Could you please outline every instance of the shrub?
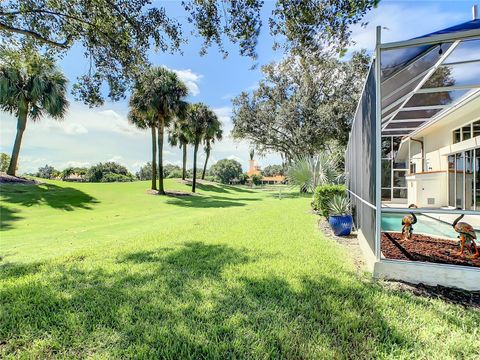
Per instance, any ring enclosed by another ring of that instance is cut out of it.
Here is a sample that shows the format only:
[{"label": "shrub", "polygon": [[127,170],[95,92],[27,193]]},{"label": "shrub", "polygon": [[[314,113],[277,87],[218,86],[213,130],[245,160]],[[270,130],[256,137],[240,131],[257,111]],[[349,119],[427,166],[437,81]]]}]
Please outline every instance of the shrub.
[{"label": "shrub", "polygon": [[8,154],[4,153],[0,153],[0,172],[6,172],[9,166],[9,165],[11,158]]},{"label": "shrub", "polygon": [[126,175],[113,173],[106,173],[108,174],[104,174],[101,180],[101,182],[130,182],[135,180],[134,176],[130,174]]},{"label": "shrub", "polygon": [[253,174],[251,178],[254,185],[260,185],[261,183],[262,176],[261,176],[257,174]]},{"label": "shrub", "polygon": [[[108,174],[112,174],[123,175],[130,180],[122,180],[124,181],[133,181],[133,175],[130,174],[127,168],[121,165],[114,162],[107,162],[105,163],[100,163],[91,167],[87,172],[86,176],[86,180],[90,182],[111,182],[102,179]],[[110,176],[109,175],[108,179],[120,179],[120,177]],[[121,181],[121,180],[110,180],[113,181]]]},{"label": "shrub", "polygon": [[178,167],[179,168],[173,168],[169,170],[168,174],[166,174],[166,171],[164,171],[166,178],[182,178],[182,169]]},{"label": "shrub", "polygon": [[328,218],[330,212],[329,205],[330,201],[336,195],[341,195],[345,196],[346,191],[346,187],[343,185],[321,185],[316,188],[314,194],[312,205],[313,209],[316,210],[321,211],[322,215]]},{"label": "shrub", "polygon": [[40,167],[37,172],[36,175],[38,177],[46,179],[52,179],[56,178],[59,174],[58,169],[57,171],[54,167],[47,165],[43,166],[45,167]]},{"label": "shrub", "polygon": [[238,180],[239,178],[239,183],[243,185],[247,183],[249,178],[249,176],[245,173],[243,173],[239,175]]},{"label": "shrub", "polygon": [[150,161],[142,166],[136,174],[136,177],[140,180],[144,181],[145,180],[151,180],[152,178],[152,165]]},{"label": "shrub", "polygon": [[182,176],[182,169],[180,166],[172,164],[167,164],[163,166],[164,178],[181,178]]}]

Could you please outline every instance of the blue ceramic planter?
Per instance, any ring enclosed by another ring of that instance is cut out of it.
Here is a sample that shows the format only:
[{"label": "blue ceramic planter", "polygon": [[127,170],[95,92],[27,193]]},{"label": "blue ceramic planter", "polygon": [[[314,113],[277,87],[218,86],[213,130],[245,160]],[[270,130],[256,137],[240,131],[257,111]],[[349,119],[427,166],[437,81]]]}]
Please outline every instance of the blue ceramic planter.
[{"label": "blue ceramic planter", "polygon": [[350,235],[353,225],[353,219],[351,215],[341,215],[337,216],[329,216],[329,223],[333,231],[336,236],[345,236]]}]

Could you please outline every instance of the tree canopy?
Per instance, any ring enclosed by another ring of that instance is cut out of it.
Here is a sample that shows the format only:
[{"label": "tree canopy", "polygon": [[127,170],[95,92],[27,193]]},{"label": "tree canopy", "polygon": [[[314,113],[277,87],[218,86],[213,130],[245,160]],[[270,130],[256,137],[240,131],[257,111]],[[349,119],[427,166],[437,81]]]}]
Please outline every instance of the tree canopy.
[{"label": "tree canopy", "polygon": [[270,177],[281,175],[281,176],[285,175],[285,170],[283,166],[281,165],[269,165],[260,171],[263,176]]},{"label": "tree canopy", "polygon": [[[6,41],[20,46],[27,43],[61,57],[76,44],[81,45],[85,57],[91,62],[88,70],[78,78],[73,87],[74,96],[90,105],[98,105],[103,103],[105,97],[103,91],[104,85],[108,86],[108,97],[114,101],[123,97],[138,73],[148,64],[148,52],[151,47],[163,52],[180,50],[185,40],[183,25],[167,13],[164,7],[149,0],[114,0],[94,1],[72,0],[4,0],[0,5],[0,36]],[[278,0],[268,21],[271,34],[277,39],[275,46],[282,46],[294,52],[316,52],[326,46],[337,51],[342,51],[349,42],[350,25],[360,22],[366,12],[380,0],[362,0],[358,1],[344,0]],[[210,46],[216,45],[226,57],[227,52],[224,46],[225,40],[238,45],[240,54],[256,59],[256,48],[262,24],[261,15],[264,0],[232,1],[214,0],[210,1],[186,0],[181,2],[195,34],[204,40],[200,53],[204,54]]]},{"label": "tree canopy", "polygon": [[69,105],[66,94],[67,79],[57,67],[52,59],[42,56],[29,47],[22,52],[11,51],[7,49],[0,50],[0,109],[15,115],[17,119],[17,130],[10,163],[7,173],[15,176],[23,136],[28,119],[36,121],[45,116],[49,116],[57,120],[63,119]]},{"label": "tree canopy", "polygon": [[251,93],[243,92],[233,100],[233,128],[232,133],[235,138],[248,140],[260,153],[280,152],[287,160],[303,156],[311,156],[328,145],[332,140],[344,145],[348,140],[348,134],[370,61],[369,56],[364,52],[357,52],[346,62],[330,56],[314,57],[300,57],[292,55],[277,63],[272,63],[262,67],[264,77],[259,83],[258,88]]},{"label": "tree canopy", "polygon": [[211,167],[210,171],[212,175],[222,183],[227,184],[231,182],[232,180],[241,178],[242,172],[242,168],[241,164],[237,161],[232,159],[224,159],[220,160]]},{"label": "tree canopy", "polygon": [[113,162],[107,162],[103,163],[99,163],[89,168],[86,174],[86,180],[89,182],[127,182],[135,180],[133,176],[126,167],[117,163]]},{"label": "tree canopy", "polygon": [[[130,102],[130,120],[138,126],[150,126],[152,130],[152,161],[158,150],[158,163],[159,193],[164,195],[163,156],[163,151],[164,131],[171,121],[175,121],[186,116],[187,104],[184,99],[188,94],[188,90],[186,86],[175,73],[162,66],[149,68],[136,79],[134,90]],[[157,147],[154,146],[155,131],[152,125],[156,124],[157,134]],[[155,188],[153,178],[152,180],[152,189]],[[155,160],[151,163],[155,166]]]}]

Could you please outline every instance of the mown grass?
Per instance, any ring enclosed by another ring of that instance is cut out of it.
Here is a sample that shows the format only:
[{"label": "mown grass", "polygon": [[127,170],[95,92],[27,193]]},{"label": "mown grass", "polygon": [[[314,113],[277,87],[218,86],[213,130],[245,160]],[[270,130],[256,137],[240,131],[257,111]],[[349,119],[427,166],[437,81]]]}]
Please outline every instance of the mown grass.
[{"label": "mown grass", "polygon": [[[351,260],[343,248],[323,236],[317,229],[315,216],[308,213],[310,198],[290,196],[279,199],[276,193],[224,186],[202,185],[198,197],[160,197],[145,194],[148,183],[110,184],[69,184],[53,182],[40,186],[2,186],[2,213],[0,287],[0,357],[11,358],[198,358],[305,358],[318,359],[375,358],[474,359],[480,356],[480,311],[390,290],[362,275],[356,274]],[[169,189],[186,190],[186,186],[171,179],[167,184]]]}]

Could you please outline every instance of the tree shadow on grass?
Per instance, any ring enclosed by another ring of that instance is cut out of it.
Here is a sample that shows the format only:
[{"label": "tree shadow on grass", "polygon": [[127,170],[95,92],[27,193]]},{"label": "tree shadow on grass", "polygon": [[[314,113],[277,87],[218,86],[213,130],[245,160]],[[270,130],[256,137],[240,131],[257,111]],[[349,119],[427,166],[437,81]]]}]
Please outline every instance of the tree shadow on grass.
[{"label": "tree shadow on grass", "polygon": [[291,192],[292,191],[286,192],[277,192],[279,191],[273,192],[273,191],[267,193],[269,197],[277,198],[282,199],[301,198],[312,199],[312,194],[310,193]]},{"label": "tree shadow on grass", "polygon": [[[225,193],[229,193],[229,192],[224,186],[218,185],[201,183],[197,182],[195,187],[199,190],[208,192]],[[191,188],[192,184],[191,182],[186,182],[185,185],[190,188]]]},{"label": "tree shadow on grass", "polygon": [[[223,184],[213,184],[203,183],[197,182],[196,186],[199,190],[208,192],[229,193],[235,192],[246,193],[254,193],[256,192],[242,187]],[[191,181],[188,181],[185,185],[189,187],[191,187]]]},{"label": "tree shadow on grass", "polygon": [[[266,272],[256,275],[245,275],[240,269],[256,260],[248,251],[224,245],[210,245],[199,242],[189,242],[180,247],[128,253],[122,256],[111,267],[93,266],[77,262],[51,263],[32,275],[29,271],[22,270],[22,265],[10,265],[10,273],[18,267],[18,281],[7,281],[0,289],[0,302],[4,308],[0,315],[0,354],[30,357],[85,357],[90,356],[128,358],[369,358],[411,354],[418,348],[415,334],[403,332],[391,325],[384,317],[380,299],[388,295],[392,304],[403,300],[374,284],[341,280],[331,277],[298,276],[296,287],[282,277]],[[467,324],[451,324],[452,330],[468,327],[462,330],[472,333],[476,314],[471,314]],[[430,304],[422,299],[413,299],[418,307],[428,308]],[[466,344],[458,341],[458,352]]]},{"label": "tree shadow on grass", "polygon": [[255,191],[248,189],[244,187],[228,185],[222,185],[224,188],[230,190],[234,192],[249,193],[255,193]]},{"label": "tree shadow on grass", "polygon": [[13,223],[16,221],[20,220],[22,217],[18,215],[19,211],[15,209],[13,209],[0,205],[0,231],[4,231],[9,230],[13,228]]},{"label": "tree shadow on grass", "polygon": [[7,203],[16,204],[24,206],[29,206],[45,204],[53,208],[68,211],[72,211],[77,208],[86,209],[92,209],[91,205],[98,203],[98,200],[86,193],[71,187],[62,187],[52,184],[41,184],[37,185],[1,185],[1,200]]},{"label": "tree shadow on grass", "polygon": [[247,205],[249,201],[257,201],[262,200],[257,198],[233,198],[218,196],[189,196],[187,197],[180,197],[169,199],[166,201],[168,204],[186,207],[201,208],[219,208],[234,207],[243,206]]}]

